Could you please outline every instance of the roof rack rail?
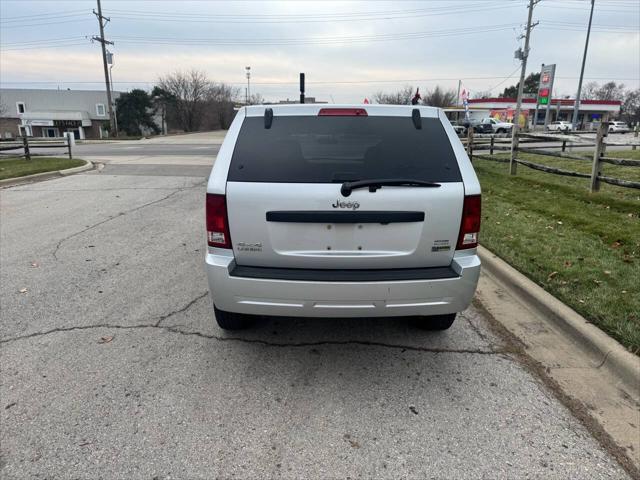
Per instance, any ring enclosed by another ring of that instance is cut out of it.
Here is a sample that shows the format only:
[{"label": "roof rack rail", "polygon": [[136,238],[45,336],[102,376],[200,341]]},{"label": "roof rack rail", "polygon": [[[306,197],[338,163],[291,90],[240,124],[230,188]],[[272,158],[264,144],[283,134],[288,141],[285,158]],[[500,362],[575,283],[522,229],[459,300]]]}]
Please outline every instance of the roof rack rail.
[{"label": "roof rack rail", "polygon": [[415,107],[412,111],[412,120],[414,125],[416,129],[422,129],[422,123],[421,119],[420,110],[416,108]]},{"label": "roof rack rail", "polygon": [[273,119],[273,112],[272,108],[266,108],[264,114],[264,128],[266,129],[270,129],[272,125]]}]

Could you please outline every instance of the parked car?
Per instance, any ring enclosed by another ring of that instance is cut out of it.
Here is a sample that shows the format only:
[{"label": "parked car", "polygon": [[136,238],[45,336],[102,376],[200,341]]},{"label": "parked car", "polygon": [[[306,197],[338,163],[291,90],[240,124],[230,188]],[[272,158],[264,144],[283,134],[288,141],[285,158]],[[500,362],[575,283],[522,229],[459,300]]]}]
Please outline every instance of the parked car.
[{"label": "parked car", "polygon": [[613,121],[609,123],[609,133],[626,133],[630,132],[630,129],[627,123],[620,121]]},{"label": "parked car", "polygon": [[572,126],[571,122],[565,121],[553,121],[555,122],[550,122],[547,126],[547,130],[552,131],[556,131],[567,132],[572,130]]},{"label": "parked car", "polygon": [[470,121],[464,125],[467,127],[472,127],[475,134],[476,133],[485,134],[489,134],[493,133],[492,125],[488,123],[484,123],[480,120],[476,119],[470,119]]},{"label": "parked car", "polygon": [[250,327],[253,315],[316,317],[415,317],[423,328],[438,330],[450,328],[457,314],[470,304],[481,272],[477,250],[481,202],[480,185],[470,161],[443,111],[438,108],[388,105],[328,106],[304,105],[245,106],[239,110],[220,149],[208,181],[206,199],[206,225],[208,246],[205,263],[216,320],[223,330]]},{"label": "parked car", "polygon": [[502,134],[511,132],[513,128],[513,123],[507,122],[503,122],[494,118],[490,117],[486,117],[481,120],[481,124],[488,124],[492,130],[493,133]]},{"label": "parked car", "polygon": [[466,135],[467,131],[467,127],[463,124],[457,121],[451,121],[450,123],[454,130],[459,136]]}]

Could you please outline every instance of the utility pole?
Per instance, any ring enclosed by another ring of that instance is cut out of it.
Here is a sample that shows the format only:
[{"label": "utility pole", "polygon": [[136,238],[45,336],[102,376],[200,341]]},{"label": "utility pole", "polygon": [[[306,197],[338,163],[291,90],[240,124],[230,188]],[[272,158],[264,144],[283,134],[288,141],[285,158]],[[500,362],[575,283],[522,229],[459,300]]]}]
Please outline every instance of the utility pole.
[{"label": "utility pole", "polygon": [[461,80],[459,80],[458,83],[457,95],[456,100],[456,107],[459,107],[460,105],[460,96],[461,84]]},{"label": "utility pole", "polygon": [[580,101],[582,84],[586,61],[588,47],[593,15],[594,7],[595,0],[591,0],[591,7],[587,33],[580,75],[578,88],[577,92],[574,106],[574,110],[572,120],[572,128],[575,129],[577,128],[577,124],[579,109],[579,105]]},{"label": "utility pole", "polygon": [[532,17],[534,5],[541,0],[529,0],[528,13],[528,18],[526,30],[524,37],[525,38],[524,51],[519,51],[519,58],[521,59],[522,65],[518,91],[516,109],[514,119],[514,125],[512,129],[512,137],[510,163],[510,174],[515,176],[517,168],[517,162],[515,161],[515,157],[518,146],[518,141],[519,119],[521,111],[522,100],[527,61],[529,50],[530,35],[532,28],[536,26],[538,22],[532,25]]},{"label": "utility pole", "polygon": [[100,37],[94,36],[91,39],[100,43],[101,43],[105,80],[106,86],[107,100],[109,112],[109,117],[111,129],[113,136],[117,137],[117,129],[115,128],[116,122],[113,107],[109,74],[107,59],[106,45],[113,45],[113,42],[106,40],[104,36],[104,26],[110,19],[102,15],[101,4],[101,0],[97,0],[97,5],[98,11],[93,10],[94,16],[95,14],[99,21]]}]

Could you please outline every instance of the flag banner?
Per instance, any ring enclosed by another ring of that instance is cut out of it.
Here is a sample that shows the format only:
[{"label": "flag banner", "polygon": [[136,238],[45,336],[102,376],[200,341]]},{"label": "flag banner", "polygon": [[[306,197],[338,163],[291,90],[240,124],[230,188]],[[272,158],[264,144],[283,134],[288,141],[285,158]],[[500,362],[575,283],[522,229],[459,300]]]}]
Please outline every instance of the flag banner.
[{"label": "flag banner", "polygon": [[467,123],[470,119],[468,101],[468,92],[464,89],[463,89],[461,94],[463,106],[465,110],[465,120]]}]

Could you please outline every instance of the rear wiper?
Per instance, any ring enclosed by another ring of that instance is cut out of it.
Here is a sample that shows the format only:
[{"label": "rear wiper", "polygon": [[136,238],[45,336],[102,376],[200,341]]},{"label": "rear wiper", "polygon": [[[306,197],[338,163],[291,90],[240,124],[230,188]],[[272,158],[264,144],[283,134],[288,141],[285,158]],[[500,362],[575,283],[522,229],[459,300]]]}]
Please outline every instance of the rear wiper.
[{"label": "rear wiper", "polygon": [[442,186],[438,183],[418,180],[406,179],[369,179],[343,183],[341,187],[341,194],[346,197],[350,195],[354,189],[368,187],[370,192],[374,192],[383,186],[400,186],[427,187],[436,188]]}]

